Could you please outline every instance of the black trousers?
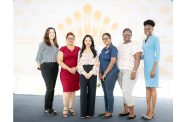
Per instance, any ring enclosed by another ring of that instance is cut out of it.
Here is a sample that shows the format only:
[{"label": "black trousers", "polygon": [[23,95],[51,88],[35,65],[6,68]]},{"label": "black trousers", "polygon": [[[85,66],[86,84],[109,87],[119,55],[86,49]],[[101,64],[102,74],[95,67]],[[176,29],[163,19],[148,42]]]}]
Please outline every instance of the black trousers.
[{"label": "black trousers", "polygon": [[53,104],[54,94],[54,90],[55,86],[58,73],[58,66],[57,62],[55,62],[47,63],[49,62],[41,64],[41,73],[43,78],[45,82],[46,87],[45,102],[45,110],[50,109],[52,108]]},{"label": "black trousers", "polygon": [[[97,76],[93,75],[92,75],[90,79],[86,79],[84,75],[80,75],[80,101],[81,113],[81,117],[89,116],[93,116],[94,115],[95,105],[96,89],[97,80]],[[83,65],[84,70],[87,72],[89,72],[93,67],[93,65]]]}]

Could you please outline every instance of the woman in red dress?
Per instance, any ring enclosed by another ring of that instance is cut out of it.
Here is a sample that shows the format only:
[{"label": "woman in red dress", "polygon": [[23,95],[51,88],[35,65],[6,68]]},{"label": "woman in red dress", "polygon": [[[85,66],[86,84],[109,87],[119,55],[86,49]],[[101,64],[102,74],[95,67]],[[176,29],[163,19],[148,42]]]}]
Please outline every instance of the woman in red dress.
[{"label": "woman in red dress", "polygon": [[74,43],[75,37],[73,33],[69,32],[66,36],[67,45],[60,48],[60,50],[58,54],[58,62],[61,67],[60,77],[63,89],[63,108],[64,106],[63,113],[63,117],[67,118],[69,114],[75,116],[76,114],[75,110],[74,109],[74,105],[75,91],[80,90],[79,75],[77,71],[77,67],[78,53],[80,49],[79,47],[75,46],[74,47]]}]

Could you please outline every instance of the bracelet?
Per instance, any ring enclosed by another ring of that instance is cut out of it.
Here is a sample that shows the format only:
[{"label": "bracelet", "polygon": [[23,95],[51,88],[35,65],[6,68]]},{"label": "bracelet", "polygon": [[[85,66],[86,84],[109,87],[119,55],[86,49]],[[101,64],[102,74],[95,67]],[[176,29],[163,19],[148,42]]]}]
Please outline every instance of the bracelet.
[{"label": "bracelet", "polygon": [[133,71],[131,72],[135,72],[137,71]]}]

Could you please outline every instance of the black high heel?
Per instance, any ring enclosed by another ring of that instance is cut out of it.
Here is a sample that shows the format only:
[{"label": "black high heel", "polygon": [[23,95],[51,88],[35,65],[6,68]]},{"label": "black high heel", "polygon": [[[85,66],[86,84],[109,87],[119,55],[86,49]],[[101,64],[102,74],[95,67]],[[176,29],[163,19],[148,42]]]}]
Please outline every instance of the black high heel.
[{"label": "black high heel", "polygon": [[48,110],[47,108],[44,112],[45,116],[54,116],[58,114],[53,110],[49,109]]},{"label": "black high heel", "polygon": [[128,113],[119,113],[119,116],[125,116],[129,115],[129,111]]},{"label": "black high heel", "polygon": [[52,108],[51,107],[50,111],[52,115],[53,116],[57,115],[57,112]]}]

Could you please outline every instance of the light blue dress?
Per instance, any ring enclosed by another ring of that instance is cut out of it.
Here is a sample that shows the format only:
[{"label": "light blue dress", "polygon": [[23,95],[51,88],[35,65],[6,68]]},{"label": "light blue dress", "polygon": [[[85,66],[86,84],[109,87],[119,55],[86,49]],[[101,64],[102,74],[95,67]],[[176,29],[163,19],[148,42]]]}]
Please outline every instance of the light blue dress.
[{"label": "light blue dress", "polygon": [[159,61],[160,57],[160,45],[159,40],[156,36],[152,35],[152,37],[151,35],[145,43],[145,40],[144,40],[142,45],[143,51],[144,67],[144,75],[145,77],[146,87],[158,87],[159,83],[159,70],[158,66],[157,66],[155,74],[155,77],[153,78],[150,77],[150,74],[152,69],[155,62]]}]

